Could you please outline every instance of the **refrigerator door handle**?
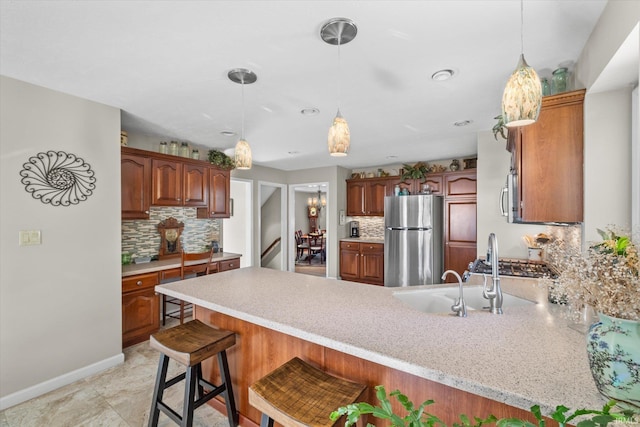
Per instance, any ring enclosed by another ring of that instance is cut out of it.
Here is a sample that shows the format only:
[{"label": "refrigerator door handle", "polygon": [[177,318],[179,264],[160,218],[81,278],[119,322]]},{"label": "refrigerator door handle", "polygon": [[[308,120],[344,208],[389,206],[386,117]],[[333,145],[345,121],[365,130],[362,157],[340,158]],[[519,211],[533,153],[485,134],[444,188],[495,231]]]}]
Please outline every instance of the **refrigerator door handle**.
[{"label": "refrigerator door handle", "polygon": [[387,230],[391,230],[410,231],[425,231],[432,230],[432,227],[386,227]]}]

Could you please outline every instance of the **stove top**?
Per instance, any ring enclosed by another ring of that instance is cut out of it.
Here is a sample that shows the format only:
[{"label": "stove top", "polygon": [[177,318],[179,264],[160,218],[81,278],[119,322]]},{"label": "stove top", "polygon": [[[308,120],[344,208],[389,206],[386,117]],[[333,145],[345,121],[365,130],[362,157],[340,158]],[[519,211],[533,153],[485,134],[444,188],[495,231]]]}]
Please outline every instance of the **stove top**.
[{"label": "stove top", "polygon": [[[498,264],[499,275],[504,276],[509,276],[533,278],[540,278],[545,277],[556,278],[557,276],[556,272],[544,262],[518,259],[499,259]],[[470,273],[491,274],[491,265],[486,263],[483,259],[476,259],[470,267]]]}]

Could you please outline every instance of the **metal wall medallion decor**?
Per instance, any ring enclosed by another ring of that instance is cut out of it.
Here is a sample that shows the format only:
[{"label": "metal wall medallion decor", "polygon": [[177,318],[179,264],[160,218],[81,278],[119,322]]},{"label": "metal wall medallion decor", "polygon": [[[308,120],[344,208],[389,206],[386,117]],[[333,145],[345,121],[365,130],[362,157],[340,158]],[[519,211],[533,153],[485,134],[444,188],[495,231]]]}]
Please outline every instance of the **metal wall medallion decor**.
[{"label": "metal wall medallion decor", "polygon": [[94,192],[96,179],[90,165],[80,158],[73,154],[60,151],[49,151],[45,153],[39,153],[35,156],[30,158],[28,162],[23,164],[23,169],[19,172],[22,177],[21,181],[25,186],[25,190],[35,198],[46,204],[50,204],[54,206],[65,206],[74,205],[86,200]]}]

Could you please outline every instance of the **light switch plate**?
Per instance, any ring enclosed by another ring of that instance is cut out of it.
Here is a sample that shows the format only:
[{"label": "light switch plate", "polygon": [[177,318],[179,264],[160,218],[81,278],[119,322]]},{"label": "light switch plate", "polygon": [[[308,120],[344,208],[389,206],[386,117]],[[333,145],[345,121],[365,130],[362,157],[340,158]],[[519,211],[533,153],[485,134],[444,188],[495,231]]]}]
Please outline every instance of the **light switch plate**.
[{"label": "light switch plate", "polygon": [[19,230],[19,246],[41,245],[41,234],[40,230]]}]

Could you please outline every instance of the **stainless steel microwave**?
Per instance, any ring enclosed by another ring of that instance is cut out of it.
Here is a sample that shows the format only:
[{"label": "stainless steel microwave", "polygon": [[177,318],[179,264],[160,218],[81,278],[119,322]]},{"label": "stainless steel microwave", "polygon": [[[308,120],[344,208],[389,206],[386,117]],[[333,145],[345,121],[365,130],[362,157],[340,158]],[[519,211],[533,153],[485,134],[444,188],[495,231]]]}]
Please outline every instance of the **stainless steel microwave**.
[{"label": "stainless steel microwave", "polygon": [[507,218],[508,223],[512,223],[521,222],[521,219],[518,214],[518,179],[516,171],[512,169],[507,176],[505,186],[501,189],[500,198],[500,207],[501,215]]}]

